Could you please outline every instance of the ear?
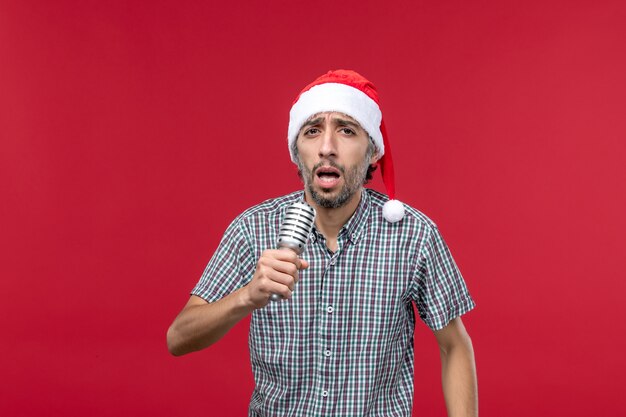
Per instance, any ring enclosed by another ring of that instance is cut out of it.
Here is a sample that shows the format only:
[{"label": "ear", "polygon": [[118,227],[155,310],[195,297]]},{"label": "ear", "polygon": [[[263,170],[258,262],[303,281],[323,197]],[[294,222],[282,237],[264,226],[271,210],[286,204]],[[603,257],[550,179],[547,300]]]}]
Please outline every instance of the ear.
[{"label": "ear", "polygon": [[370,165],[376,165],[379,160],[380,159],[378,151],[376,150],[373,154],[370,160]]}]

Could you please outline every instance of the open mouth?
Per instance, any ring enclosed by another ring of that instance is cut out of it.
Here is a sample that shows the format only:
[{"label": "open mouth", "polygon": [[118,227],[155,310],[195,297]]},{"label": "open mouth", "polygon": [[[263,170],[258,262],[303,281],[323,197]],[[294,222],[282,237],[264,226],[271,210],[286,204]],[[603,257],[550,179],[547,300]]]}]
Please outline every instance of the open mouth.
[{"label": "open mouth", "polygon": [[340,177],[340,172],[337,168],[331,167],[321,167],[316,170],[316,175],[322,184],[326,183],[327,184],[334,184]]},{"label": "open mouth", "polygon": [[315,175],[317,175],[319,179],[324,180],[332,181],[338,179],[341,175],[341,174],[337,168],[329,167],[322,167],[315,171]]}]

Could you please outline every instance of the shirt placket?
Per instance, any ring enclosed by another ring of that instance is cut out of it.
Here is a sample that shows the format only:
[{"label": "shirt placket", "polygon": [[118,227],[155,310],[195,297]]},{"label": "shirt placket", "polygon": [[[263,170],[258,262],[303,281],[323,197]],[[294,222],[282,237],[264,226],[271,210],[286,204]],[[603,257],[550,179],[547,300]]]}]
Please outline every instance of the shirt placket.
[{"label": "shirt placket", "polygon": [[338,306],[335,303],[334,295],[337,284],[337,272],[339,259],[343,251],[345,233],[339,233],[337,250],[332,254],[327,248],[325,238],[320,238],[319,242],[324,253],[324,264],[323,277],[317,309],[318,319],[318,350],[317,355],[318,371],[318,394],[320,415],[328,415],[327,413],[332,412],[332,406],[336,401],[334,388],[337,383],[337,366],[336,361],[339,353],[337,350],[339,346],[337,339],[337,323],[335,319]]}]

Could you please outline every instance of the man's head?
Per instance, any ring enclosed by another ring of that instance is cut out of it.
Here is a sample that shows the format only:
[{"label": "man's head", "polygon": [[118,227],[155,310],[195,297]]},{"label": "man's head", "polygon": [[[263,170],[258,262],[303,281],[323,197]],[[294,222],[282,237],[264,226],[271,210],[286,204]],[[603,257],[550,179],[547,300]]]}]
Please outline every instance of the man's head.
[{"label": "man's head", "polygon": [[[364,77],[354,71],[348,70],[335,70],[327,73],[319,77],[313,82],[305,87],[295,100],[291,109],[288,133],[288,139],[291,151],[293,150],[292,145],[298,136],[302,127],[312,116],[326,112],[337,112],[349,116],[365,130],[375,145],[379,158],[385,154],[385,141],[381,130],[382,114],[379,105],[378,94],[374,85]],[[295,161],[293,152],[291,152],[292,161]]]},{"label": "man's head", "polygon": [[404,208],[400,202],[393,200],[395,192],[392,161],[376,88],[372,83],[358,73],[346,69],[327,72],[303,89],[294,102],[290,114],[288,134],[289,150],[293,162],[297,164],[306,188],[317,203],[323,207],[341,207],[356,193],[369,178],[376,162],[380,162],[383,178],[390,200],[383,209],[383,214],[389,222],[399,221],[404,216]]}]

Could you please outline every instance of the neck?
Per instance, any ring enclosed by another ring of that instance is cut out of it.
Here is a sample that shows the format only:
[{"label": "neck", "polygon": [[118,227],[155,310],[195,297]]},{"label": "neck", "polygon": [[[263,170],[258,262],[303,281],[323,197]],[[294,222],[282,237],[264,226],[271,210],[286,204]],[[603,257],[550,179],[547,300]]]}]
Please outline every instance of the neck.
[{"label": "neck", "polygon": [[342,206],[338,208],[327,208],[319,206],[312,198],[309,193],[305,189],[305,201],[316,209],[316,217],[315,224],[317,228],[327,239],[336,240],[340,230],[348,221],[354,213],[360,202],[363,188],[361,188]]}]

